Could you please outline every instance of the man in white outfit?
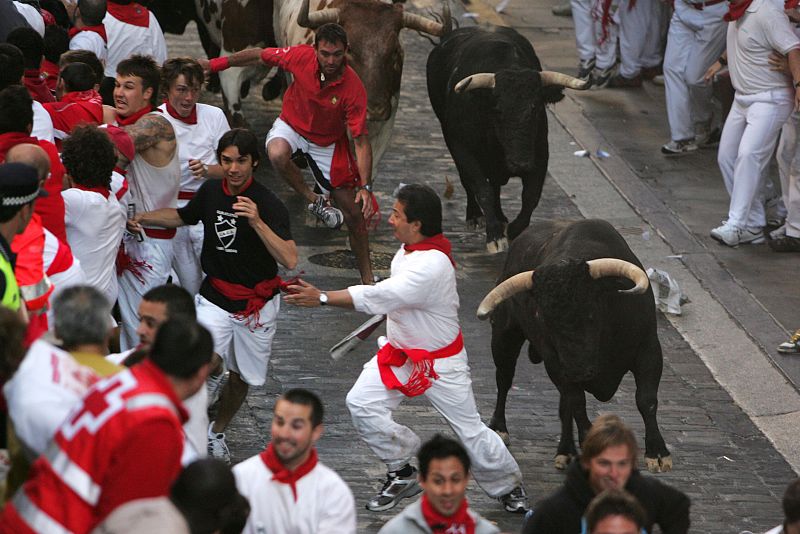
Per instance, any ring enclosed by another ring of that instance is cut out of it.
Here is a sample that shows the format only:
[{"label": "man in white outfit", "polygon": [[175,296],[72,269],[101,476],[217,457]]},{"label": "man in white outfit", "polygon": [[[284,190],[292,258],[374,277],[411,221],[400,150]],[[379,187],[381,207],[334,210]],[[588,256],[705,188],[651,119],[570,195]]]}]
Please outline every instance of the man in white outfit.
[{"label": "man in white outfit", "polygon": [[377,355],[366,364],[356,383],[347,395],[347,403],[356,429],[361,437],[387,466],[388,474],[382,490],[366,504],[370,511],[382,511],[392,508],[403,498],[420,493],[416,471],[409,463],[420,444],[420,439],[412,430],[395,422],[391,414],[406,398],[423,394],[446,419],[469,453],[476,482],[491,496],[501,501],[507,511],[523,513],[528,509],[527,496],[523,487],[520,469],[499,436],[483,424],[478,413],[472,389],[468,361],[458,320],[459,300],[450,243],[441,232],[441,203],[435,192],[427,186],[412,184],[400,189],[389,220],[395,236],[402,244],[392,262],[392,276],[374,285],[360,285],[326,293],[305,282],[289,286],[288,303],[306,307],[326,305],[348,308],[367,313],[387,315],[387,338]]},{"label": "man in white outfit", "polygon": [[233,470],[238,490],[250,503],[250,512],[247,523],[242,532],[249,534],[274,533],[313,534],[356,534],[355,502],[352,492],[338,474],[318,461],[315,445],[323,433],[323,406],[316,394],[303,389],[290,389],[276,401],[271,427],[271,440],[265,450],[235,466]]},{"label": "man in white outfit", "polygon": [[725,34],[727,25],[723,18],[728,9],[727,0],[714,0],[696,3],[680,0],[676,4],[670,24],[664,61],[665,93],[671,140],[660,149],[664,155],[679,155],[698,150],[696,138],[703,143],[712,129],[713,111],[711,104],[712,86],[704,78],[704,73],[720,56],[725,49]]},{"label": "man in white outfit", "polygon": [[[764,170],[775,148],[780,130],[794,109],[800,109],[800,43],[787,16],[778,4],[771,0],[734,0],[726,17],[729,21],[727,33],[727,58],[732,84],[736,92],[733,104],[723,129],[718,155],[718,161],[726,188],[731,197],[727,220],[711,231],[711,237],[728,246],[764,242],[763,228],[767,225],[764,205],[758,194],[762,187]],[[769,56],[773,50],[787,57],[791,76],[770,69]],[[722,67],[718,61],[706,73],[707,78]]]},{"label": "man in white outfit", "polygon": [[597,87],[605,87],[615,73],[617,60],[618,25],[613,19],[618,6],[619,0],[612,0],[607,6],[603,0],[571,0],[572,11],[575,28],[576,44],[579,57],[579,67],[578,78],[585,80],[591,80]]}]

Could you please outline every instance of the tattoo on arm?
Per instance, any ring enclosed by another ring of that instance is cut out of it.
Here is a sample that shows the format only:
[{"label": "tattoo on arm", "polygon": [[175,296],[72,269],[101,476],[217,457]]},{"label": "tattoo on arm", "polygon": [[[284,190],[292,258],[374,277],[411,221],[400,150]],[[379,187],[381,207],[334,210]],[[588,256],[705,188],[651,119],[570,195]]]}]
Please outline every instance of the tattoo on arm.
[{"label": "tattoo on arm", "polygon": [[168,120],[160,116],[153,114],[148,114],[138,120],[135,124],[125,127],[125,129],[131,137],[135,145],[136,153],[141,152],[156,145],[157,143],[165,141],[170,142],[175,142],[175,134],[171,125]]}]

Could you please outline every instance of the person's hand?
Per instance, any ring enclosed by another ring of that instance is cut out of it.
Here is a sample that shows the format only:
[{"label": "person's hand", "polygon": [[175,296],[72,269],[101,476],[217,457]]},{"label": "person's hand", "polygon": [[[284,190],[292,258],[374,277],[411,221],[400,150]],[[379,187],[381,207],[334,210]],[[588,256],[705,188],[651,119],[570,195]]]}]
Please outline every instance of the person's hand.
[{"label": "person's hand", "polygon": [[372,197],[372,193],[363,188],[356,192],[355,199],[355,203],[361,203],[361,208],[362,214],[365,220],[367,220],[374,214],[374,209]]},{"label": "person's hand", "polygon": [[242,196],[237,196],[237,201],[232,205],[235,215],[246,218],[251,226],[255,228],[261,221],[257,206],[253,200],[248,197]]},{"label": "person's hand", "polygon": [[317,288],[301,279],[298,279],[297,285],[291,285],[287,287],[288,293],[282,297],[284,301],[292,305],[303,307],[316,307],[321,306],[319,298],[321,291]]},{"label": "person's hand", "polygon": [[205,58],[197,58],[197,61],[203,69],[204,77],[206,84],[209,80],[211,75],[210,66],[209,60]]},{"label": "person's hand", "polygon": [[206,177],[208,172],[208,167],[202,161],[195,159],[190,159],[188,163],[188,167],[192,174],[195,179],[201,179]]},{"label": "person's hand", "polygon": [[783,72],[789,72],[788,59],[787,57],[773,50],[768,57],[768,63],[770,66],[770,70],[774,71]]},{"label": "person's hand", "polygon": [[794,109],[795,112],[800,111],[800,87],[796,87],[795,90],[795,95],[794,100],[795,104]]},{"label": "person's hand", "polygon": [[708,84],[712,82],[715,75],[722,69],[722,65],[719,61],[715,61],[715,63],[710,66],[707,70],[703,77],[704,83]]},{"label": "person's hand", "polygon": [[141,225],[141,221],[143,217],[143,214],[138,214],[131,219],[127,220],[126,227],[127,231],[133,234],[140,234],[144,231]]}]

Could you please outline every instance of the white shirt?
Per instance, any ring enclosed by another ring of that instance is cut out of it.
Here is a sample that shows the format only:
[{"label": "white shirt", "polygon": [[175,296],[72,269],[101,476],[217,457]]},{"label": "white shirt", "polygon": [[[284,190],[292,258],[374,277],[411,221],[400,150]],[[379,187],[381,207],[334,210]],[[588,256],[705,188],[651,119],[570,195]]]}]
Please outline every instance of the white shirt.
[{"label": "white shirt", "polygon": [[93,52],[104,65],[106,65],[108,56],[108,51],[106,43],[98,33],[93,31],[81,31],[74,36],[70,41],[69,46],[69,50],[85,50]]},{"label": "white shirt", "polygon": [[458,318],[459,301],[454,268],[446,255],[437,250],[417,251],[407,254],[402,246],[391,262],[391,277],[372,286],[364,285],[348,287],[356,311],[372,314],[387,314],[387,338],[395,348],[416,348],[432,351],[446,347],[454,341],[460,329]]},{"label": "white shirt", "polygon": [[243,533],[252,534],[280,533],[285,534],[347,534],[356,532],[356,518],[354,497],[349,487],[333,470],[318,462],[312,470],[296,482],[297,500],[295,501],[290,485],[272,480],[272,472],[267,468],[259,454],[233,467],[238,491],[249,501],[251,511]]},{"label": "white shirt", "polygon": [[784,73],[771,70],[767,59],[773,50],[785,55],[791,50],[800,47],[800,40],[793,31],[793,27],[784,13],[773,0],[754,0],[740,19],[728,24],[727,35],[727,55],[732,84],[738,94],[751,95],[775,89],[792,89],[792,78]]},{"label": "white shirt", "polygon": [[220,139],[230,128],[224,113],[220,108],[200,103],[196,104],[197,118],[197,124],[191,125],[172,117],[166,110],[166,102],[158,107],[163,113],[163,117],[170,121],[174,129],[178,145],[181,174],[180,191],[196,192],[206,179],[196,179],[189,169],[188,161],[192,159],[197,159],[208,165],[217,164],[216,150]]},{"label": "white shirt", "polygon": [[129,188],[130,187],[126,177],[114,170],[111,177],[111,185],[110,185],[112,193],[117,197],[122,207],[126,212],[127,216],[127,205],[132,202],[132,197]]},{"label": "white shirt", "polygon": [[78,364],[70,354],[42,340],[37,340],[31,346],[17,371],[3,388],[8,405],[8,412],[13,422],[16,435],[30,450],[38,455],[44,452],[48,444],[73,407],[78,405],[83,395],[98,379],[98,375],[90,368]]},{"label": "white shirt", "polygon": [[107,199],[100,193],[71,188],[61,192],[65,206],[65,220],[67,239],[74,256],[78,258],[86,275],[86,283],[103,292],[110,302],[116,302],[118,288],[115,261],[126,223],[126,213],[114,195],[110,193]]},{"label": "white shirt", "polygon": [[108,53],[105,68],[105,76],[115,78],[118,64],[124,60],[135,54],[140,54],[152,56],[158,65],[162,65],[167,58],[167,48],[161,27],[151,11],[148,28],[128,24],[119,20],[107,13],[103,20],[108,39],[107,48]]},{"label": "white shirt", "polygon": [[43,140],[55,143],[54,128],[52,120],[49,114],[45,109],[42,104],[35,100],[32,101],[33,117],[33,128],[30,136]]},{"label": "white shirt", "polygon": [[139,153],[135,156],[129,167],[127,177],[132,201],[135,205],[137,214],[164,208],[176,208],[180,179],[179,149],[176,149],[172,159],[164,167],[157,167],[148,163]]},{"label": "white shirt", "polygon": [[25,18],[28,23],[40,36],[44,37],[45,27],[45,22],[39,10],[32,5],[15,1],[14,6],[21,15]]}]

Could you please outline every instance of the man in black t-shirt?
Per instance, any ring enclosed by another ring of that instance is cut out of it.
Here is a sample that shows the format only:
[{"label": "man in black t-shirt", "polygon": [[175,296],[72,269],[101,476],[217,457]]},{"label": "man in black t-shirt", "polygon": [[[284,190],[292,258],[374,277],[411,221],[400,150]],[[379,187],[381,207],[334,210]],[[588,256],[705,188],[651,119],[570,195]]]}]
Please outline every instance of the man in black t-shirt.
[{"label": "man in black t-shirt", "polygon": [[249,386],[264,385],[279,306],[279,290],[278,263],[291,270],[297,263],[296,246],[291,236],[288,211],[279,199],[268,189],[254,180],[253,172],[259,161],[258,142],[254,134],[246,129],[233,129],[221,137],[217,150],[217,157],[223,169],[223,179],[206,181],[187,205],[179,209],[167,208],[139,214],[127,225],[132,232],[140,231],[142,224],[172,228],[204,222],[204,236],[200,262],[206,275],[196,299],[197,320],[213,333],[216,355],[222,358],[230,372],[230,377],[221,394],[220,408],[216,420],[209,425],[209,454],[229,462],[230,456],[225,440],[224,430],[243,402]]}]

